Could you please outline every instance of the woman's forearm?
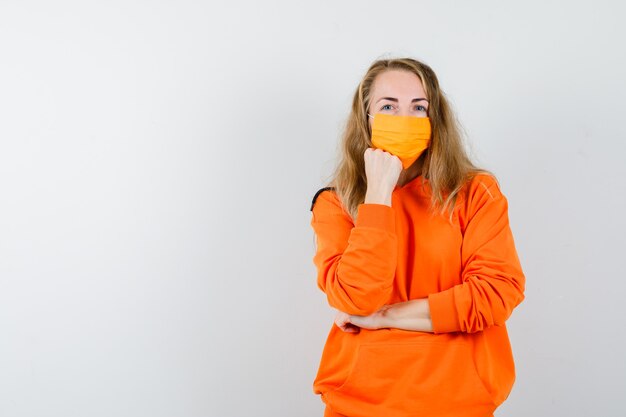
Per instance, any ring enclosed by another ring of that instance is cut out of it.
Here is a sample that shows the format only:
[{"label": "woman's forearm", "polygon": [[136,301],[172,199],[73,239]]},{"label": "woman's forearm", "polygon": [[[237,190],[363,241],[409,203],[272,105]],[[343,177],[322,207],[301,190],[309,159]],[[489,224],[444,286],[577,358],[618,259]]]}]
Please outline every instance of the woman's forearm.
[{"label": "woman's forearm", "polygon": [[421,298],[398,303],[385,305],[377,311],[367,316],[350,315],[340,311],[336,319],[336,323],[342,330],[347,331],[347,323],[362,328],[370,329],[393,328],[412,331],[433,332],[433,328],[430,313],[428,298]]},{"label": "woman's forearm", "polygon": [[421,298],[393,304],[387,306],[385,311],[382,312],[381,319],[382,327],[396,328],[404,330],[428,332],[433,332],[433,330],[429,307],[428,298]]}]

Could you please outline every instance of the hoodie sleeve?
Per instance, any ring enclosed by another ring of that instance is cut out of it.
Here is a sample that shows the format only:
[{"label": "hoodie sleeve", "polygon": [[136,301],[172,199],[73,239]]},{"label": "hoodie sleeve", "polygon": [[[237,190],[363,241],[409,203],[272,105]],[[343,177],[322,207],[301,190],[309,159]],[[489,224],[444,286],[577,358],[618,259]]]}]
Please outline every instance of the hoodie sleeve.
[{"label": "hoodie sleeve", "polygon": [[358,206],[356,219],[353,224],[351,216],[341,207],[339,200],[333,190],[320,193],[313,205],[311,225],[315,232],[316,250],[313,261],[317,269],[317,285],[326,295],[330,306],[348,314],[364,316],[371,314],[383,306],[390,298],[397,262],[397,241],[395,225],[395,212],[390,206],[379,204],[362,204]]},{"label": "hoodie sleeve", "polygon": [[433,293],[428,296],[434,334],[458,331],[470,333],[477,332],[494,325],[504,325],[515,307],[521,303],[524,298],[525,279],[516,250],[512,233],[509,224],[507,199],[503,195],[495,178],[481,174],[470,187],[466,205],[459,215],[459,219],[464,235],[461,249],[462,265],[462,283],[438,293]]}]

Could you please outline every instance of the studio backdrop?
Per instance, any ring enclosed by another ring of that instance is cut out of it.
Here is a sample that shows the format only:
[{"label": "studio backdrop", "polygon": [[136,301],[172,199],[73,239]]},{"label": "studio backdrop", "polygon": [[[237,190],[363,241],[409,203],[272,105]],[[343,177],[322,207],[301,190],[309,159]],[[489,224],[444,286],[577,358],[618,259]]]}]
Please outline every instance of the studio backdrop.
[{"label": "studio backdrop", "polygon": [[311,390],[324,342],[336,314],[316,284],[310,205],[314,192],[326,185],[337,160],[338,144],[357,84],[374,59],[409,56],[432,66],[464,129],[466,147],[477,164],[495,173],[508,200],[511,226],[526,279],[526,297],[507,322],[517,372],[514,388],[495,416],[626,416],[624,280],[626,170],[624,5],[616,1],[437,2],[417,1],[216,2],[210,1],[0,1],[0,416],[220,417],[322,416],[324,403]]}]

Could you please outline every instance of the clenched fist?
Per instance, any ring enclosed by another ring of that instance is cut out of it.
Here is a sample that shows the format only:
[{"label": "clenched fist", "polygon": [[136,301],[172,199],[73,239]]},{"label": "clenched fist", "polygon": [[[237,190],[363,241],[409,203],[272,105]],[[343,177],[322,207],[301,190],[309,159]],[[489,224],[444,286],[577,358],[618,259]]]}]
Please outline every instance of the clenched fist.
[{"label": "clenched fist", "polygon": [[380,149],[369,148],[365,150],[364,156],[365,168],[367,180],[367,189],[364,203],[384,204],[391,207],[391,197],[403,168],[400,160],[398,157]]}]

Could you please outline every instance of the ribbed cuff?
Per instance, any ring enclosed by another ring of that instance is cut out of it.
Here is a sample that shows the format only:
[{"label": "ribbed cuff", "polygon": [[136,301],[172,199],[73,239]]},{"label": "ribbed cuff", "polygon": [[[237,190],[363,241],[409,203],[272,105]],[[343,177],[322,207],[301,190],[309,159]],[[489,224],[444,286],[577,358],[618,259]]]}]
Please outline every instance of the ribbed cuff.
[{"label": "ribbed cuff", "polygon": [[453,287],[441,292],[428,295],[431,319],[434,333],[444,333],[458,331],[462,330],[458,319],[458,315],[455,303],[454,292],[455,288]]},{"label": "ribbed cuff", "polygon": [[387,205],[370,203],[363,203],[358,206],[357,213],[357,217],[355,221],[355,227],[371,227],[386,230],[395,233],[395,212],[393,208]]}]

